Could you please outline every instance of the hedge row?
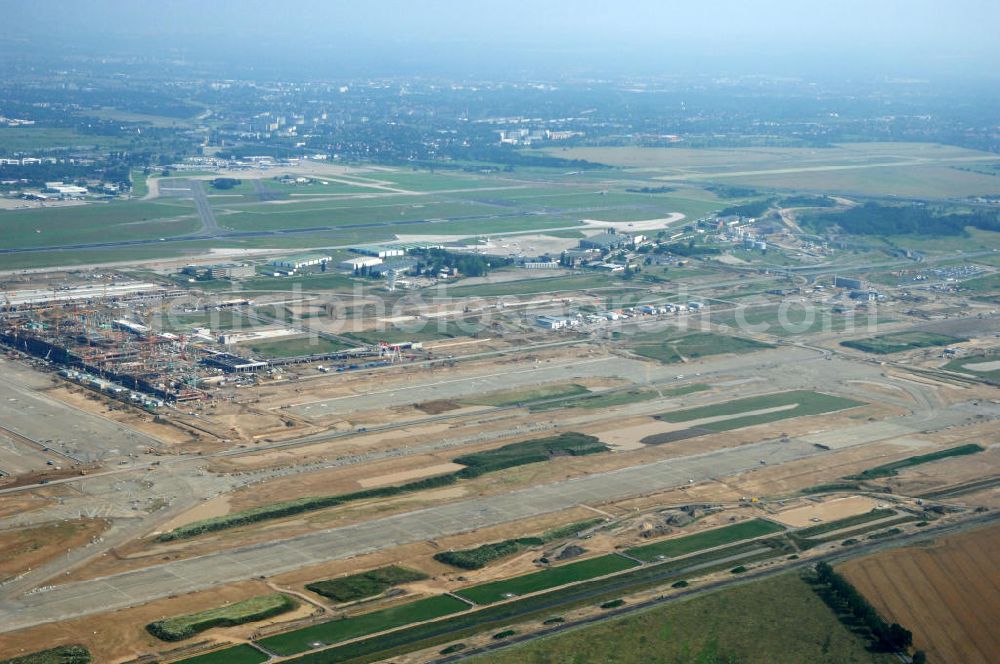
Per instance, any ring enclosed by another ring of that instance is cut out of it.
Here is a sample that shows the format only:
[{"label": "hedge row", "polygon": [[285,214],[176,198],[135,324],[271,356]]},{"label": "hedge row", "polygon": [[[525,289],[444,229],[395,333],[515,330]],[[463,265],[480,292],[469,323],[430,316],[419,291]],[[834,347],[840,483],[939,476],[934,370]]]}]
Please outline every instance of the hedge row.
[{"label": "hedge row", "polygon": [[8,659],[0,660],[0,664],[90,664],[92,657],[88,649],[81,645],[65,645]]},{"label": "hedge row", "polygon": [[434,559],[439,562],[463,569],[472,570],[481,568],[494,560],[515,554],[526,548],[543,545],[549,542],[570,537],[599,523],[604,522],[603,517],[570,524],[547,531],[539,537],[528,537],[511,539],[482,545],[472,549],[441,552],[434,555]]},{"label": "hedge row", "polygon": [[392,586],[428,578],[426,574],[415,570],[393,565],[339,578],[331,579],[310,583],[305,586],[308,590],[338,602],[348,602],[380,594]]},{"label": "hedge row", "polygon": [[188,538],[207,533],[336,506],[355,501],[393,496],[451,485],[461,479],[471,479],[483,474],[521,465],[545,461],[556,455],[580,456],[608,450],[596,437],[570,432],[551,437],[516,443],[485,452],[458,457],[453,461],[467,467],[454,473],[422,479],[400,485],[374,488],[333,496],[309,497],[262,506],[191,523],[159,535],[157,540],[162,542]]},{"label": "hedge row", "polygon": [[165,641],[179,641],[190,637],[202,631],[215,627],[227,627],[265,619],[292,610],[298,606],[297,602],[287,595],[276,593],[269,595],[259,596],[234,604],[197,613],[169,618],[148,624],[145,629],[155,637]]},{"label": "hedge row", "polygon": [[874,648],[884,652],[903,652],[912,644],[912,633],[897,623],[888,624],[861,593],[845,578],[839,574],[827,563],[822,562],[816,565],[816,579],[822,587],[821,596],[840,616],[849,616],[867,628]]}]

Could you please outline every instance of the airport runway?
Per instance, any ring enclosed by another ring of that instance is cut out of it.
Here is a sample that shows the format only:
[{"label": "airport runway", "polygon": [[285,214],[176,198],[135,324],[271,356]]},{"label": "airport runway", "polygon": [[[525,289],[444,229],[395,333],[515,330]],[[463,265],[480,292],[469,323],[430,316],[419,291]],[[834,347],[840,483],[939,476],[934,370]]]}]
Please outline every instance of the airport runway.
[{"label": "airport runway", "polygon": [[[257,576],[269,576],[328,561],[355,556],[398,545],[428,540],[559,511],[582,504],[592,505],[666,490],[708,479],[731,476],[760,467],[762,462],[775,465],[830,453],[815,445],[811,439],[773,440],[631,467],[519,490],[503,495],[469,499],[295,537],[164,564],[118,575],[63,585],[0,603],[0,633],[49,622],[142,604],[161,597],[195,591]],[[924,413],[891,418],[891,428],[865,424],[838,430],[838,448],[861,445],[931,428],[960,425],[974,420],[981,411],[966,404],[957,404],[936,416],[935,427],[930,427]],[[988,415],[1000,417],[1000,406]]]}]

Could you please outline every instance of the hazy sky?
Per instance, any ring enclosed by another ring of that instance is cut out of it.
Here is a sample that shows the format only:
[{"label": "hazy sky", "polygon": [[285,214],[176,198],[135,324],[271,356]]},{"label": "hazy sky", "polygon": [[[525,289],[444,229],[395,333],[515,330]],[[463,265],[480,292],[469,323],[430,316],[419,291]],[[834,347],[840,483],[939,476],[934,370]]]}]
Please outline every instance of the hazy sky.
[{"label": "hazy sky", "polygon": [[301,63],[305,67],[373,67],[410,73],[423,67],[502,70],[507,67],[557,71],[561,68],[602,71],[709,70],[711,74],[759,69],[766,73],[789,73],[818,68],[897,75],[929,73],[991,73],[1000,63],[1000,0],[687,0],[680,2],[669,0],[511,0],[504,2],[441,0],[299,0],[295,2],[248,0],[4,0],[1,34],[8,40],[29,40],[31,49],[70,44],[94,52],[146,49],[198,58],[241,58],[252,63]]}]

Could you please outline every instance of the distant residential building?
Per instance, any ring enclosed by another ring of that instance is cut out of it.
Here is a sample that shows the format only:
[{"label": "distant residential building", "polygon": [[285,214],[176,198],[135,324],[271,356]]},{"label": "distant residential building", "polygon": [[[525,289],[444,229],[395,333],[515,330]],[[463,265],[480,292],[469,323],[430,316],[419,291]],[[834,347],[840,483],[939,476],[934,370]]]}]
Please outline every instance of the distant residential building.
[{"label": "distant residential building", "polygon": [[529,269],[556,269],[560,267],[560,263],[557,261],[551,260],[549,261],[528,261],[523,264],[524,268]]}]

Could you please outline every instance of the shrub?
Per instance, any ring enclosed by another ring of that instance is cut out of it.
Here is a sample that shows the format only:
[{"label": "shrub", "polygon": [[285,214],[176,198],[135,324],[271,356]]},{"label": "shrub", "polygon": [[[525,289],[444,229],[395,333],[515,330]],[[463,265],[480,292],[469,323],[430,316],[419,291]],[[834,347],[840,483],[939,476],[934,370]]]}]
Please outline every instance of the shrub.
[{"label": "shrub", "polygon": [[8,659],[0,660],[0,664],[90,664],[92,657],[88,649],[81,645],[65,645]]}]

